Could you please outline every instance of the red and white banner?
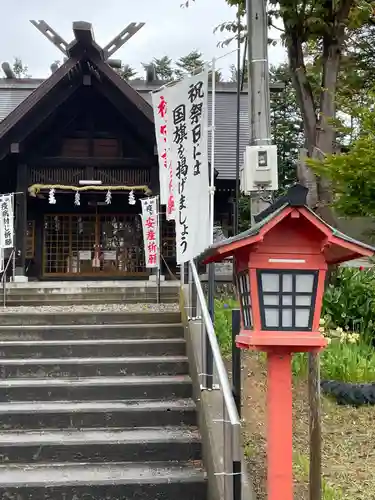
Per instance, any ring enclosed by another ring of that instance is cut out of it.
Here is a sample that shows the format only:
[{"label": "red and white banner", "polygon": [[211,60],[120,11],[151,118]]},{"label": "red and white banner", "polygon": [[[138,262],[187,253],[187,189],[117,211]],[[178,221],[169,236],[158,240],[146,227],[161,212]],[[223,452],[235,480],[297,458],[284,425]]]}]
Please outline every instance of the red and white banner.
[{"label": "red and white banner", "polygon": [[158,197],[149,197],[151,198],[141,199],[142,210],[142,214],[140,214],[142,221],[146,268],[158,268],[160,264],[159,226],[158,205]]},{"label": "red and white banner", "polygon": [[167,113],[168,105],[168,97],[171,89],[165,88],[152,94],[152,103],[154,115],[155,130],[159,164],[160,203],[166,206],[166,216],[167,220],[173,220],[175,216],[174,189],[174,183],[173,167],[170,156],[170,147],[168,133]]}]

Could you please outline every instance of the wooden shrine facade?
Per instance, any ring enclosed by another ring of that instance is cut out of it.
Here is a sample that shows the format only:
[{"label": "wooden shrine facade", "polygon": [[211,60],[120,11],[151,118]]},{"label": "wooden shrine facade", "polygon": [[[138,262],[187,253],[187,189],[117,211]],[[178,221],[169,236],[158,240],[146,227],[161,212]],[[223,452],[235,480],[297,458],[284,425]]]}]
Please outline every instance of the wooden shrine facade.
[{"label": "wooden shrine facade", "polygon": [[[45,81],[0,123],[0,180],[2,193],[15,192],[15,239],[17,275],[38,279],[90,277],[148,277],[144,261],[142,230],[139,217],[140,207],[139,198],[147,194],[159,194],[158,169],[152,107],[106,63],[102,49],[94,41],[91,25],[87,23],[74,23],[75,40],[67,47],[68,59]],[[169,267],[175,269],[174,226],[162,219],[162,235],[163,255]],[[129,203],[134,193],[136,204]],[[81,188],[77,199],[76,187]],[[54,190],[51,204],[51,188]]]}]

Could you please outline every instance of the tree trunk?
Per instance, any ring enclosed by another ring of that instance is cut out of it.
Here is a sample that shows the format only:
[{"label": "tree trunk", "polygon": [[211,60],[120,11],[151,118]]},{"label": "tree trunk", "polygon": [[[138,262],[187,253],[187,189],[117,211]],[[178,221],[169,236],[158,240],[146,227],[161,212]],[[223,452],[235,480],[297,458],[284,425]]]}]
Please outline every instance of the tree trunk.
[{"label": "tree trunk", "polygon": [[[303,121],[305,136],[305,144],[310,157],[313,150],[312,145],[315,144],[316,132],[316,113],[314,100],[310,83],[307,78],[302,45],[302,38],[294,33],[290,33],[287,40],[289,64],[292,78],[293,86],[296,92],[297,101],[300,109]],[[298,167],[297,175],[300,182],[309,189],[307,200],[308,207],[315,208],[318,202],[318,185],[316,176],[312,170],[308,167],[305,161],[300,161]]]}]

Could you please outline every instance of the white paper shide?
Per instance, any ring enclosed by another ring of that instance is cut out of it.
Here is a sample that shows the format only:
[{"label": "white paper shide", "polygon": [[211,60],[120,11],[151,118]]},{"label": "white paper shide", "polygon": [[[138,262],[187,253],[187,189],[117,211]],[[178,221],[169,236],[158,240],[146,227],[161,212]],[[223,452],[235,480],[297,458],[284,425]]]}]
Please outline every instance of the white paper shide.
[{"label": "white paper shide", "polygon": [[0,246],[2,249],[9,248],[13,248],[14,244],[14,231],[13,208],[13,194],[8,194],[4,195],[0,195]]},{"label": "white paper shide", "polygon": [[158,268],[160,260],[159,235],[158,206],[158,197],[149,197],[151,198],[141,199],[142,211],[141,217],[142,221],[146,269],[147,268]]},{"label": "white paper shide", "polygon": [[209,246],[210,242],[209,215],[209,183],[207,141],[208,85],[208,68],[201,73],[183,80],[170,89],[168,97],[167,120],[169,128],[170,159],[172,163],[176,186],[175,191],[176,217],[176,243],[177,263],[181,264],[194,258]]}]

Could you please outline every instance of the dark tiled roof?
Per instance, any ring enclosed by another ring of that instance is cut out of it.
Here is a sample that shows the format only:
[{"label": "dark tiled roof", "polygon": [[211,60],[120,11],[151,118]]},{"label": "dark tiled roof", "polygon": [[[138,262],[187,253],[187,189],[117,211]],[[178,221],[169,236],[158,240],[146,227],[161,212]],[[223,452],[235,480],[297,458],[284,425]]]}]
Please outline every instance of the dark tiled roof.
[{"label": "dark tiled roof", "polygon": [[[235,179],[236,163],[236,83],[217,83],[216,91],[215,122],[215,166],[219,173],[218,179]],[[40,79],[0,79],[0,122],[45,81]],[[246,146],[249,142],[249,122],[247,89],[245,88],[240,97],[240,159],[241,163]],[[143,80],[134,80],[129,82],[147,102],[151,101],[150,92],[159,88],[162,82],[147,83]],[[209,95],[209,124],[211,121],[211,95]],[[280,86],[272,85],[271,90],[280,92]],[[209,142],[209,156],[210,154],[210,140]]]}]

